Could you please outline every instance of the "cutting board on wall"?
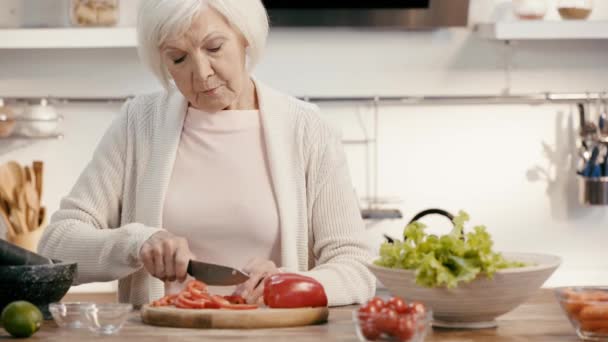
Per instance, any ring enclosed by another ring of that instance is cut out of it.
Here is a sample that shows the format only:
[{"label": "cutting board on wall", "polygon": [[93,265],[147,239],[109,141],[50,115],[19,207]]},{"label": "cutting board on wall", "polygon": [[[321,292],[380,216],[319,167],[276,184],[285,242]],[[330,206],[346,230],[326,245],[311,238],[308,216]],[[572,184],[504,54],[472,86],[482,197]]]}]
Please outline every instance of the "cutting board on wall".
[{"label": "cutting board on wall", "polygon": [[143,323],[158,326],[184,328],[207,329],[251,329],[293,327],[321,324],[327,322],[329,314],[328,307],[310,308],[282,309],[261,308],[253,310],[193,309],[181,309],[173,307],[153,307],[145,304],[141,309],[141,315]]}]

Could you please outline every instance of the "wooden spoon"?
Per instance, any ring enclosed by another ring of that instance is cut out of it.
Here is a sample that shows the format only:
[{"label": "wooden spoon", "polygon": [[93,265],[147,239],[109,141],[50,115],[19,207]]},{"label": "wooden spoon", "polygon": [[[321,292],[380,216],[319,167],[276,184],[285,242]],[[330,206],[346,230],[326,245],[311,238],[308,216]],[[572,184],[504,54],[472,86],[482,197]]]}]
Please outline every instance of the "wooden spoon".
[{"label": "wooden spoon", "polygon": [[9,172],[12,176],[15,183],[17,187],[21,187],[25,182],[26,181],[26,177],[25,173],[23,169],[17,162],[13,161],[9,161],[6,165],[7,169],[8,167]]},{"label": "wooden spoon", "polygon": [[16,205],[16,201],[14,195],[15,182],[13,178],[11,173],[6,165],[2,165],[0,168],[0,195],[8,202],[13,205]]}]

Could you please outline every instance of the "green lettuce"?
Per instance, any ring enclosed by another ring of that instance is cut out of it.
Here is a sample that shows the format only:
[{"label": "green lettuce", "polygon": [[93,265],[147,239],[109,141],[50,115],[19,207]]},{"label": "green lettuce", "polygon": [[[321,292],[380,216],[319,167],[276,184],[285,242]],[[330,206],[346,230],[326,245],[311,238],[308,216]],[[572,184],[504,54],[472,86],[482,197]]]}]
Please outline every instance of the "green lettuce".
[{"label": "green lettuce", "polygon": [[404,241],[396,241],[392,243],[383,243],[380,248],[380,258],[374,263],[378,266],[411,270],[415,270],[417,284],[426,287],[440,287],[455,288],[462,282],[467,283],[475,279],[481,273],[491,279],[497,270],[508,268],[527,266],[520,262],[506,260],[501,254],[492,250],[493,242],[485,226],[477,226],[466,234],[464,226],[469,219],[469,215],[461,210],[458,215],[453,219],[454,227],[450,233],[440,236],[425,233],[426,226],[419,222],[414,222],[406,226],[403,233]]}]

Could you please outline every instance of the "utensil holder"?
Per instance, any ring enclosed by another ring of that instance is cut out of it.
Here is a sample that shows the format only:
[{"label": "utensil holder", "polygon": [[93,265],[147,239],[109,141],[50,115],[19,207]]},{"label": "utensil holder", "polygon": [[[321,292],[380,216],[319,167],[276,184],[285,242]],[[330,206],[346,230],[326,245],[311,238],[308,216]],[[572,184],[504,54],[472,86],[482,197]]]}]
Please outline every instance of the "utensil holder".
[{"label": "utensil holder", "polygon": [[587,205],[608,205],[608,177],[599,177],[593,178],[578,176],[579,190],[579,197],[582,204]]},{"label": "utensil holder", "polygon": [[22,234],[10,235],[7,236],[7,240],[12,243],[18,246],[33,252],[37,254],[37,249],[39,241],[43,233],[44,229],[40,228],[33,231],[28,231]]}]

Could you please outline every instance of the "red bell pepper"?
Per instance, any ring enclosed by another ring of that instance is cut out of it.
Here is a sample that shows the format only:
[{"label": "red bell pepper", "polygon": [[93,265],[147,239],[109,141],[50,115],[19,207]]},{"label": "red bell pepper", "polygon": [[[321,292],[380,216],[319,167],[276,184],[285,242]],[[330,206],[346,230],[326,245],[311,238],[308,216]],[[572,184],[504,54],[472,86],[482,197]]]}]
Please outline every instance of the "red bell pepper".
[{"label": "red bell pepper", "polygon": [[271,308],[289,308],[312,307],[322,307],[327,306],[328,301],[323,286],[313,278],[293,273],[281,273],[270,276],[264,280],[264,303]]}]

